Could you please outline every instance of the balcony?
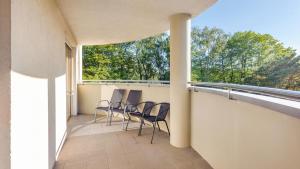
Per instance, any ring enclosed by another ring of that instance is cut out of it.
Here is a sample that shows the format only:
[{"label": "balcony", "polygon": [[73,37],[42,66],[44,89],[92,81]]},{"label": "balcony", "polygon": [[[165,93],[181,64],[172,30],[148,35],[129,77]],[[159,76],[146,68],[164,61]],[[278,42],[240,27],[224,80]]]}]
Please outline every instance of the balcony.
[{"label": "balcony", "polygon": [[[236,86],[225,86],[206,84],[190,84],[191,36],[191,19],[215,4],[216,0],[166,0],[160,1],[138,0],[88,0],[84,1],[76,0],[0,0],[0,153],[0,169],[58,169],[127,168],[178,169],[182,168],[247,169],[300,169],[300,115],[299,92],[276,92],[268,90],[267,95],[260,95],[265,89],[253,92],[251,88],[240,88]],[[120,43],[152,36],[170,30],[170,82],[133,82],[125,81],[88,82],[82,81],[82,45]],[[171,135],[167,136],[165,127],[155,135],[154,144],[150,144],[151,129],[145,127],[142,136],[137,136],[138,120],[130,124],[129,131],[123,131],[117,116],[113,121],[113,126],[105,126],[102,119],[106,115],[100,113],[98,122],[93,124],[91,115],[94,111],[97,100],[110,98],[115,88],[142,90],[142,101],[169,102],[171,106],[167,121],[170,125]]]},{"label": "balcony", "polygon": [[[293,132],[299,127],[299,118],[298,113],[299,105],[297,102],[280,99],[276,103],[276,98],[272,97],[231,91],[231,99],[228,98],[228,90],[216,89],[204,87],[190,87],[191,120],[190,123],[191,127],[190,131],[191,137],[191,148],[179,149],[174,148],[173,156],[169,160],[177,159],[181,151],[185,151],[185,156],[196,156],[201,162],[194,164],[199,168],[204,168],[210,165],[214,168],[232,168],[234,163],[238,162],[237,166],[249,165],[249,156],[257,164],[258,161],[265,168],[270,168],[275,165],[285,168],[293,168],[295,164],[295,159],[291,158],[286,159],[286,162],[280,161],[293,154],[297,154],[293,147],[298,146],[296,140],[300,137],[299,133]],[[78,85],[78,98],[79,112],[91,121],[93,118],[88,116],[93,113],[96,101],[100,99],[109,98],[113,90],[117,88],[143,90],[142,101],[151,100],[157,102],[170,102],[170,88],[167,82],[123,81],[86,81]],[[141,136],[137,136],[136,126],[130,126],[131,130],[129,132],[121,131],[121,124],[114,123],[113,127],[117,130],[115,134],[121,137],[125,137],[133,142],[134,138],[137,144],[142,144],[147,147],[151,147],[150,142],[151,130],[147,131]],[[163,145],[167,147],[160,148],[164,153],[168,153],[169,141],[167,133],[159,133],[152,146],[153,150]],[[127,151],[134,151],[139,152],[131,145]],[[99,133],[103,130],[111,130],[106,127],[99,129]],[[287,161],[294,164],[287,167]],[[174,168],[169,165],[165,165],[166,168]],[[193,167],[184,165],[182,167],[192,168]],[[271,105],[269,100],[264,100],[267,98],[271,98]],[[264,98],[257,98],[254,96],[259,96]],[[168,117],[168,123],[170,123],[170,118]],[[104,144],[97,148],[104,147]],[[278,151],[282,153],[273,153]],[[236,162],[237,156],[239,160]],[[269,160],[262,160],[267,158]],[[180,164],[175,166],[181,166]]]}]

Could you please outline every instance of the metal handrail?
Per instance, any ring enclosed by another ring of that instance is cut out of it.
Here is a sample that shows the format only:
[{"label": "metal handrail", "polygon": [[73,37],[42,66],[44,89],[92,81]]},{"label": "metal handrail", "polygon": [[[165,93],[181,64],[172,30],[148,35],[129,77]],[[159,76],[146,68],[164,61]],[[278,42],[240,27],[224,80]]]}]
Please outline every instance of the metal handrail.
[{"label": "metal handrail", "polygon": [[239,91],[257,94],[263,95],[276,97],[294,100],[296,101],[300,101],[300,91],[294,91],[282,89],[273,88],[265,87],[252,86],[248,85],[243,85],[227,83],[217,83],[199,82],[190,82],[188,83],[192,85],[190,86],[201,87],[216,88],[221,89],[225,89],[231,91],[231,90],[235,91]]},{"label": "metal handrail", "polygon": [[88,83],[86,84],[90,83],[103,84],[119,84],[117,83],[126,84],[152,84],[169,85],[170,83],[170,81],[151,80],[82,80],[83,83]]},{"label": "metal handrail", "polygon": [[[198,87],[204,87],[211,88],[224,89],[230,91],[240,91],[244,92],[257,94],[262,95],[275,97],[279,98],[283,98],[291,100],[300,101],[300,91],[294,91],[282,89],[265,87],[253,86],[247,85],[243,85],[227,83],[220,83],[198,82],[188,82],[191,86]],[[148,80],[82,80],[83,84],[131,84],[158,85],[169,85],[170,81]]]}]

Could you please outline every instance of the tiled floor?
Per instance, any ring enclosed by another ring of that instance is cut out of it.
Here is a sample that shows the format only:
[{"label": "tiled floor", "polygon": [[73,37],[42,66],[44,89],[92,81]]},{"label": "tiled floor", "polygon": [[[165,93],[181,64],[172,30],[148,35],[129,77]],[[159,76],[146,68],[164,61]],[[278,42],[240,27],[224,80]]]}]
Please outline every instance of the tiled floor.
[{"label": "tiled floor", "polygon": [[152,128],[145,128],[142,133],[142,136],[137,136],[138,123],[131,123],[129,127],[130,131],[122,131],[121,128],[120,122],[113,122],[111,126],[106,126],[104,118],[99,119],[97,123],[92,123],[92,116],[79,115],[81,116],[71,118],[69,122],[70,133],[57,161],[55,169],[212,169],[203,158],[190,148],[181,149],[173,147],[169,144],[169,137],[166,133],[157,131],[154,139],[154,143],[150,144]]}]

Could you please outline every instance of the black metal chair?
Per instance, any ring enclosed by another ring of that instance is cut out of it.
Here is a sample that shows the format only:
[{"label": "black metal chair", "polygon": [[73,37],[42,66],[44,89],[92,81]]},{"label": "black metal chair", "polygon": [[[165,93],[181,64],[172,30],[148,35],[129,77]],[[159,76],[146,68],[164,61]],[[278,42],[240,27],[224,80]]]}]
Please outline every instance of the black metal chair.
[{"label": "black metal chair", "polygon": [[[137,107],[137,111],[133,112],[130,112],[128,117],[129,117],[128,122],[127,120],[126,130],[127,132],[128,125],[131,119],[131,117],[130,116],[137,117],[137,118],[141,118],[143,115],[148,116],[149,116],[151,112],[153,107],[155,104],[155,102],[149,101],[145,101],[147,102],[142,102],[136,105],[135,107]],[[144,104],[143,110],[141,111],[138,110],[138,107],[143,104]]]},{"label": "black metal chair", "polygon": [[[121,106],[122,100],[126,90],[124,89],[114,89],[110,102],[109,100],[102,100],[98,101],[94,115],[94,122],[96,122],[97,114],[98,111],[102,110],[107,112],[107,125],[108,123],[111,112],[111,109],[119,109]],[[104,103],[102,102],[106,102],[106,105],[104,106],[100,103]]]},{"label": "black metal chair", "polygon": [[153,127],[153,131],[151,140],[151,144],[153,143],[154,133],[155,135],[156,124],[157,124],[160,131],[160,127],[158,122],[163,121],[166,125],[168,132],[169,136],[170,134],[170,133],[168,125],[165,119],[170,109],[170,104],[168,103],[159,103],[152,106],[152,108],[156,106],[160,105],[160,107],[157,115],[148,115],[142,114],[141,118],[141,122],[139,132],[138,136],[139,135],[141,135],[142,127],[144,123],[144,120],[149,122],[152,123]]},{"label": "black metal chair", "polygon": [[135,112],[137,109],[136,105],[139,103],[141,98],[142,92],[141,90],[130,90],[126,101],[121,107],[117,108],[113,108],[110,110],[112,110],[110,118],[110,124],[111,124],[113,113],[115,112],[123,115],[122,128],[124,129],[126,117],[125,117],[126,115],[129,120],[130,116],[129,118],[129,112]]}]

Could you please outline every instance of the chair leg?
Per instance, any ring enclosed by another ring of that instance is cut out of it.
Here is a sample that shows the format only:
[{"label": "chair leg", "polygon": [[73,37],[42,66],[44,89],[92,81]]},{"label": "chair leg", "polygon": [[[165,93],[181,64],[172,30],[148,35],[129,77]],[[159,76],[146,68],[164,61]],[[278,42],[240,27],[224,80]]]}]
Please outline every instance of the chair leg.
[{"label": "chair leg", "polygon": [[158,120],[157,123],[156,121],[159,131],[161,131]]},{"label": "chair leg", "polygon": [[97,114],[97,110],[96,108],[94,115],[94,123],[96,123]]},{"label": "chair leg", "polygon": [[170,133],[168,125],[166,121],[164,121],[166,125],[168,132],[168,133],[170,137]]},{"label": "chair leg", "polygon": [[110,116],[109,125],[111,126],[112,119],[113,113],[113,111],[110,111]]},{"label": "chair leg", "polygon": [[142,129],[144,122],[143,118],[142,120],[141,118],[140,128],[139,129],[138,136],[142,135],[141,134]]},{"label": "chair leg", "polygon": [[154,121],[153,126],[153,132],[151,140],[151,145],[153,142],[154,135],[155,133],[156,123]]},{"label": "chair leg", "polygon": [[106,126],[110,125],[109,124],[110,116],[110,112],[111,114],[110,110],[105,111],[107,112]]},{"label": "chair leg", "polygon": [[128,121],[127,122],[126,129],[125,130],[127,131],[128,126],[131,119],[129,115],[128,117]]},{"label": "chair leg", "polygon": [[123,114],[122,126],[122,130],[125,130],[125,114]]}]

